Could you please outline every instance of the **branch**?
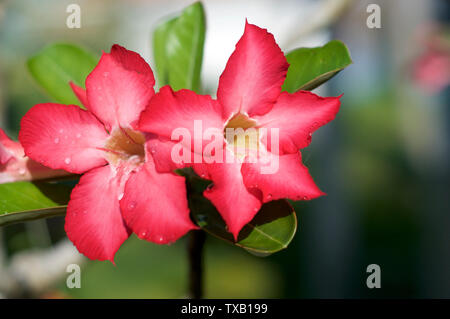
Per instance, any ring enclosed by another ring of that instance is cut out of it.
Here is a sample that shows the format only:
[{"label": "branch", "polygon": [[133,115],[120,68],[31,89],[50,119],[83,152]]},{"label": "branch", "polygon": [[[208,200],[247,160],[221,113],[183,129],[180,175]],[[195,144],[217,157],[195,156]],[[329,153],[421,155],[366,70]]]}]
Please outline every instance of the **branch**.
[{"label": "branch", "polygon": [[189,298],[198,299],[202,298],[203,294],[203,247],[205,242],[206,236],[205,232],[202,230],[193,230],[190,234],[188,246],[189,262],[190,269],[189,278]]}]

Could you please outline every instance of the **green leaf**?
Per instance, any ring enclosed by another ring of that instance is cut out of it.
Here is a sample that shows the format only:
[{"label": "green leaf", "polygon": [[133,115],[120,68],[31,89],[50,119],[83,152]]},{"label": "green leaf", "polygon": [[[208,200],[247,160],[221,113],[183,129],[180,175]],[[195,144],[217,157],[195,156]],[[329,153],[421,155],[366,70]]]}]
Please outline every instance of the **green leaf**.
[{"label": "green leaf", "polygon": [[175,91],[183,88],[198,91],[200,87],[200,77],[206,26],[204,10],[201,2],[196,2],[183,10],[180,16],[171,19],[158,26],[153,35],[153,46],[158,82],[160,86],[169,84]]},{"label": "green leaf", "polygon": [[43,89],[53,98],[58,102],[65,104],[79,104],[78,100],[72,91],[69,85],[69,81],[73,81],[77,85],[84,87],[86,77],[91,72],[98,62],[98,58],[81,48],[71,44],[56,43],[46,47],[27,61],[28,68],[32,76]]},{"label": "green leaf", "polygon": [[19,182],[0,184],[0,227],[8,224],[49,217],[65,214],[65,209],[70,197],[71,191],[74,185],[74,181],[65,181],[55,182],[42,181],[38,182]]},{"label": "green leaf", "polygon": [[193,218],[202,229],[214,236],[245,249],[251,253],[260,256],[266,256],[286,248],[294,237],[297,227],[297,220],[293,207],[285,200],[272,201],[263,205],[261,209],[256,215],[253,220],[242,229],[238,237],[238,241],[235,242],[232,234],[227,231],[226,225],[220,215],[211,203],[205,198],[197,193],[190,193],[190,206]]},{"label": "green leaf", "polygon": [[311,48],[300,48],[291,52],[286,55],[287,60],[290,65],[288,71],[286,79],[283,85],[283,90],[292,93],[298,90],[312,90],[330,79],[352,63],[351,57],[347,47],[340,41],[334,40],[321,47]]}]

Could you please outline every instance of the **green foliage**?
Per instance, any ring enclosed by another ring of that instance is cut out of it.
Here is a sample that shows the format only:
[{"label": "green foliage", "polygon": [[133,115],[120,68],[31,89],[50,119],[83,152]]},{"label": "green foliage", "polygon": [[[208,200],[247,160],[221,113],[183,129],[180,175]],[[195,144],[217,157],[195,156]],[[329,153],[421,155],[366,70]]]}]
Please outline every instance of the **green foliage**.
[{"label": "green foliage", "polygon": [[154,57],[159,86],[170,85],[174,90],[185,89],[190,89],[198,92],[200,85],[200,76],[206,27],[205,18],[203,7],[200,2],[196,2],[182,11],[181,15],[159,25],[155,31],[153,37]]},{"label": "green foliage", "polygon": [[300,48],[291,52],[286,55],[287,60],[290,65],[286,79],[283,85],[283,90],[293,93],[298,90],[311,90],[317,87],[332,78],[339,72],[351,64],[352,62],[348,48],[340,41],[334,40],[321,47],[311,48]]},{"label": "green foliage", "polygon": [[80,47],[70,44],[56,43],[46,47],[37,54],[29,59],[27,63],[30,73],[39,85],[57,102],[65,104],[80,104],[69,85],[69,81],[73,81],[77,85],[84,87],[84,83],[87,76],[97,64],[98,60],[95,56]]},{"label": "green foliage", "polygon": [[266,256],[286,248],[294,237],[297,227],[297,219],[293,208],[287,201],[283,200],[274,201],[264,204],[252,221],[245,225],[239,234],[237,242],[233,238],[232,234],[227,231],[227,227],[220,215],[208,200],[203,197],[193,195],[190,199],[191,202],[198,202],[191,206],[193,216],[199,226],[207,232],[214,236],[241,247],[258,256]]},{"label": "green foliage", "polygon": [[35,183],[23,181],[11,183],[0,184],[0,226],[3,226],[14,223],[61,215],[65,214],[65,206],[69,200],[71,191],[74,184],[71,182],[53,182],[43,181]]}]

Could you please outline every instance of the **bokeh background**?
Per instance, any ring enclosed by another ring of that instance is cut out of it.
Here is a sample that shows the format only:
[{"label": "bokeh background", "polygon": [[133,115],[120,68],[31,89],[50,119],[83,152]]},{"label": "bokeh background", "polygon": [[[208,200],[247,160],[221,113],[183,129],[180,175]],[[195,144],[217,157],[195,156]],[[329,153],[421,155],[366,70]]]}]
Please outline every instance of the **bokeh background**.
[{"label": "bokeh background", "polygon": [[[260,258],[209,236],[206,243],[205,258],[205,295],[214,298],[450,298],[450,176],[449,167],[450,118],[448,81],[450,71],[448,51],[450,6],[447,0],[354,0],[245,0],[204,0],[208,26],[202,75],[204,93],[215,94],[219,76],[243,31],[245,20],[270,30],[285,53],[299,46],[320,46],[332,39],[340,39],[349,46],[354,63],[317,91],[324,96],[344,93],[341,110],[334,122],[315,133],[311,145],[303,151],[303,157],[317,183],[329,195],[313,201],[294,203],[299,220],[299,230],[289,248],[269,257]],[[46,298],[181,298],[186,296],[187,274],[186,240],[182,239],[171,246],[159,246],[132,237],[118,252],[115,266],[108,262],[94,262],[79,256],[65,240],[62,217],[9,226],[0,229],[0,296],[8,297],[8,281],[20,278],[19,296]],[[33,81],[26,68],[26,59],[54,41],[78,43],[99,54],[116,43],[138,52],[152,65],[151,35],[156,25],[193,2],[185,0],[112,0],[0,0],[0,126],[17,139],[20,118],[34,104],[50,100]],[[66,284],[66,264],[74,260],[82,266],[82,285],[80,289],[67,289]],[[77,2],[81,7],[81,29],[66,28],[66,6]],[[381,6],[381,30],[366,27],[367,5],[375,2]],[[381,289],[368,289],[366,268],[370,263],[381,266]],[[434,59],[436,51],[441,52],[442,43],[447,43],[447,59]],[[330,20],[327,15],[330,10],[336,13]],[[49,275],[57,279],[46,280]]]}]

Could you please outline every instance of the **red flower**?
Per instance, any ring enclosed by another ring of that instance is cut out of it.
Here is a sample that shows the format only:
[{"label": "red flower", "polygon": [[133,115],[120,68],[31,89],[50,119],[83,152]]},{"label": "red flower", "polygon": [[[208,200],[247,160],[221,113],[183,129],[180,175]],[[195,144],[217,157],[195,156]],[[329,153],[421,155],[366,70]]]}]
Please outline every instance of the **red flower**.
[{"label": "red flower", "polygon": [[[285,57],[270,33],[254,25],[246,23],[245,31],[220,78],[216,101],[206,96],[197,95],[185,89],[174,93],[169,87],[163,87],[142,114],[139,123],[140,129],[158,135],[149,141],[149,145],[156,148],[152,153],[158,171],[165,171],[187,165],[192,166],[199,175],[213,181],[213,186],[207,189],[204,194],[216,207],[228,226],[230,232],[237,238],[242,227],[251,220],[261,207],[262,203],[281,198],[300,199],[307,200],[323,195],[310,176],[306,167],[302,165],[299,150],[309,145],[311,138],[311,133],[334,118],[339,109],[340,104],[339,97],[323,98],[309,92],[301,91],[291,94],[280,91],[289,67]],[[172,134],[176,128],[185,128],[193,139],[181,140],[182,147],[198,156],[198,145],[203,156],[202,163],[176,163],[171,156],[174,148],[181,144],[171,140]],[[210,163],[206,163],[205,151],[208,140],[207,133],[211,127],[222,134],[217,143],[225,145],[224,155],[234,160],[230,163],[225,161]],[[223,137],[227,130],[240,128],[245,132],[253,129],[248,136],[256,138],[257,142],[256,147],[250,147],[246,141],[247,137],[240,133],[233,140]],[[261,173],[263,166],[278,163],[278,171],[271,174]],[[249,151],[260,151],[257,163],[249,161]],[[201,132],[195,130],[197,120],[201,120]]]},{"label": "red flower", "polygon": [[67,211],[65,229],[68,237],[83,254],[92,259],[107,260],[113,261],[116,252],[133,230],[140,238],[161,244],[173,242],[196,226],[190,221],[185,189],[184,178],[171,173],[156,173],[152,158],[146,151],[144,134],[135,129],[140,112],[147,106],[154,95],[154,77],[150,66],[136,53],[114,44],[110,53],[104,53],[96,67],[86,79],[86,91],[71,83],[73,90],[87,110],[82,109],[74,105],[63,105],[50,103],[34,105],[22,119],[19,139],[29,157],[42,164],[54,169],[63,169],[69,172],[78,174],[85,173],[72,192]]},{"label": "red flower", "polygon": [[13,141],[6,135],[2,129],[0,129],[0,184],[19,181],[25,181],[42,179],[55,177],[69,174],[67,172],[60,170],[52,170],[36,162],[25,156],[24,150],[20,143]]}]

